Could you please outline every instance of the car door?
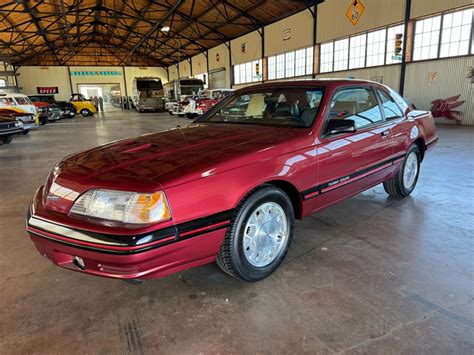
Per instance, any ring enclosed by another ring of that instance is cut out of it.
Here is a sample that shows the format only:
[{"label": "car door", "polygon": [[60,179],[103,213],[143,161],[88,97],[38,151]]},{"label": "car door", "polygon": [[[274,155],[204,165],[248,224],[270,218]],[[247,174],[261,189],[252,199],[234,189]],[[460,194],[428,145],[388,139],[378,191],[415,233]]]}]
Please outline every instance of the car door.
[{"label": "car door", "polygon": [[394,92],[386,90],[383,88],[378,88],[377,90],[381,103],[382,110],[386,121],[391,123],[392,141],[394,147],[393,156],[396,157],[401,157],[405,155],[407,150],[406,142],[411,140],[409,136],[412,135],[415,139],[419,133],[416,127],[413,127],[413,121],[407,118],[407,113],[409,112],[408,107],[402,98]]},{"label": "car door", "polygon": [[[386,178],[391,172],[390,168],[391,164],[390,160],[393,150],[391,131],[391,123],[385,121],[381,110],[380,103],[374,90],[370,85],[360,87],[344,87],[335,91],[330,101],[330,106],[320,133],[320,141],[317,148],[319,164],[318,185],[313,194],[318,196],[314,201],[314,210],[317,210],[364,190]],[[338,133],[333,133],[326,131],[329,120],[354,120],[356,132]]]}]

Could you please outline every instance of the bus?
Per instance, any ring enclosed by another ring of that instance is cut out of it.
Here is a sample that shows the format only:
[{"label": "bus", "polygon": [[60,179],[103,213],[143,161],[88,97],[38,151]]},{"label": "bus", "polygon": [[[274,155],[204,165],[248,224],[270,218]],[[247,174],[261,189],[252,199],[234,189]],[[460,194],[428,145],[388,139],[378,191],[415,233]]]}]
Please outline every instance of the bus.
[{"label": "bus", "polygon": [[193,78],[183,78],[175,80],[169,82],[164,85],[166,100],[165,109],[171,113],[175,111],[177,106],[178,102],[185,100],[189,97],[199,95],[204,88],[204,83],[201,79]]},{"label": "bus", "polygon": [[165,101],[163,87],[162,83],[160,78],[156,77],[135,77],[133,83],[133,103],[135,107],[138,112],[151,111],[164,111],[165,107]]}]

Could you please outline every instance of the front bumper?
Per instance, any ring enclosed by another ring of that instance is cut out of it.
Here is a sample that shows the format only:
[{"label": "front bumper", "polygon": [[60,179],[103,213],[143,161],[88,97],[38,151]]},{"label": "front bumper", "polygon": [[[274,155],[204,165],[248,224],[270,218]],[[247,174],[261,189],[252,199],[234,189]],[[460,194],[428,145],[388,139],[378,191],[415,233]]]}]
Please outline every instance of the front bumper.
[{"label": "front bumper", "polygon": [[[160,229],[146,235],[111,235],[75,229],[44,218],[40,216],[42,206],[33,206],[27,218],[27,230],[39,253],[51,260],[54,264],[71,270],[104,277],[124,279],[151,279],[161,277],[193,267],[209,263],[214,261],[224,238],[230,217],[229,211],[211,219],[206,218]],[[83,259],[84,267],[80,267],[75,260],[76,256]],[[38,202],[38,193],[34,200]]]}]

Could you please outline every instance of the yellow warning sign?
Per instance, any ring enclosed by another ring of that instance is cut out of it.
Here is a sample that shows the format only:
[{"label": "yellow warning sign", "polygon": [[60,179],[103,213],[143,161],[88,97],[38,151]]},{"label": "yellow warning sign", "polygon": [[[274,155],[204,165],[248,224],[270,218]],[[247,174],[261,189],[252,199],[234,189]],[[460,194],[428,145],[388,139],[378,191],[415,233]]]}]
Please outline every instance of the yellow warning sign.
[{"label": "yellow warning sign", "polygon": [[346,16],[353,25],[356,25],[365,9],[365,7],[362,3],[361,0],[351,0],[350,6],[346,12]]}]

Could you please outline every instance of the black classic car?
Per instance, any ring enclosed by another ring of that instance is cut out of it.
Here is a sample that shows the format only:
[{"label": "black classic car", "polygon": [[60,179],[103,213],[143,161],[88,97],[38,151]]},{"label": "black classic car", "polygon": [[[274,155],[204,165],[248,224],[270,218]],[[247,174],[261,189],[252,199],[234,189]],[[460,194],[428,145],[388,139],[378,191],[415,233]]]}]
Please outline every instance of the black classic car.
[{"label": "black classic car", "polygon": [[0,145],[10,143],[12,139],[13,135],[20,134],[23,132],[23,122],[17,119],[13,113],[9,110],[4,110],[0,109]]},{"label": "black classic car", "polygon": [[[61,101],[56,101],[54,95],[33,95],[29,97],[32,102],[45,102],[49,104],[53,115],[55,119],[64,118],[71,118],[75,116],[76,110],[73,104],[69,102]],[[59,115],[61,117],[55,117]]]}]

